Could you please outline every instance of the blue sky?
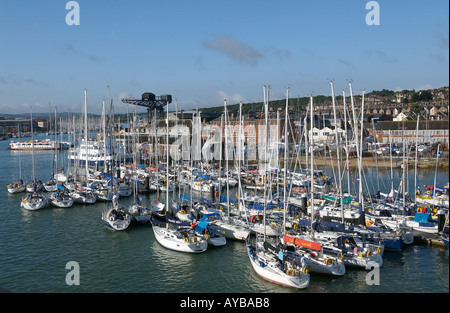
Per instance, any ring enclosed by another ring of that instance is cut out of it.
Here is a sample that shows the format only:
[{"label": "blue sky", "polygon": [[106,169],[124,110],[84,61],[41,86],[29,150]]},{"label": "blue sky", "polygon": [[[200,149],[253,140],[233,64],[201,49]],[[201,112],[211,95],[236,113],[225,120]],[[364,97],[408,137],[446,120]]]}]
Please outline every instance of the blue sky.
[{"label": "blue sky", "polygon": [[204,0],[125,1],[79,0],[81,25],[67,26],[65,0],[0,0],[0,113],[28,113],[30,105],[34,112],[48,112],[49,103],[60,111],[82,112],[83,89],[88,89],[88,112],[99,113],[109,84],[116,112],[126,112],[128,106],[119,100],[123,97],[139,97],[146,91],[159,95],[169,93],[177,100],[179,110],[222,105],[225,98],[230,103],[263,101],[262,85],[271,85],[271,99],[283,99],[289,86],[291,97],[324,94],[331,94],[329,81],[333,78],[337,94],[348,87],[348,82],[352,80],[354,92],[388,89],[395,90],[436,88],[449,85],[449,2],[444,0],[424,1],[378,1],[380,9],[380,25],[366,25],[366,1],[349,0],[343,1],[264,0],[228,1]]}]

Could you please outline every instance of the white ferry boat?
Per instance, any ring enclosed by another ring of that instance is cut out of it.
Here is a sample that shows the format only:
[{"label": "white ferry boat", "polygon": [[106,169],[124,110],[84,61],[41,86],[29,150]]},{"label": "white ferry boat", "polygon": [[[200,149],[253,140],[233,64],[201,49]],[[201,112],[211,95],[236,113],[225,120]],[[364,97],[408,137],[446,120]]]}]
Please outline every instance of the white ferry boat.
[{"label": "white ferry boat", "polygon": [[[103,141],[93,140],[86,141],[82,140],[80,146],[69,150],[68,158],[70,165],[77,165],[81,167],[85,166],[87,160],[88,166],[96,169],[100,169],[104,167],[106,161],[106,164],[110,164],[113,160],[113,153],[111,148],[109,145],[105,145]],[[125,153],[124,145],[118,143],[114,151],[118,164],[125,162],[130,162],[131,157]]]},{"label": "white ferry boat", "polygon": [[[34,143],[34,149],[37,150],[45,150],[64,149],[68,149],[69,147],[69,143],[51,140],[50,139],[47,139],[43,140],[35,140]],[[30,139],[30,141],[26,141],[20,142],[11,141],[9,149],[12,150],[30,150],[30,152],[33,148],[33,143]]]}]

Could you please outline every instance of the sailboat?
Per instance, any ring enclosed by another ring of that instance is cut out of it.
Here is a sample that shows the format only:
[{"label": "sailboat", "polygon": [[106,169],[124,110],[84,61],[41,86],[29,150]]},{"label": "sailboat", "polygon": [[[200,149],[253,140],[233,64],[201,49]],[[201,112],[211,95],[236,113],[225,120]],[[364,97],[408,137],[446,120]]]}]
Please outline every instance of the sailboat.
[{"label": "sailboat", "polygon": [[[10,194],[20,193],[25,191],[26,187],[26,185],[22,178],[21,167],[21,163],[20,152],[18,156],[19,158],[19,174],[18,179],[16,179],[12,180],[10,184],[7,185],[7,189]],[[20,134],[20,130],[18,125],[18,134]]]},{"label": "sailboat", "polygon": [[191,253],[201,253],[207,250],[208,244],[207,240],[199,236],[191,226],[191,223],[171,219],[166,209],[164,204],[160,203],[157,205],[158,212],[153,212],[151,220],[152,227],[155,237],[159,244],[167,249],[180,252]]},{"label": "sailboat", "polygon": [[[298,259],[303,266],[308,266],[312,272],[330,275],[341,276],[345,274],[345,266],[341,258],[335,255],[331,254],[325,252],[324,247],[330,244],[326,241],[321,241],[317,239],[312,226],[313,225],[314,209],[314,169],[314,154],[311,149],[311,167],[310,171],[311,175],[311,188],[310,192],[311,198],[311,230],[309,233],[301,234],[289,235],[285,233],[281,239],[287,254],[292,260]],[[314,122],[313,117],[313,97],[310,98],[311,112],[311,126]],[[285,195],[285,211],[287,211],[288,203]],[[285,168],[284,172],[286,177],[287,170],[285,161]],[[313,137],[310,135],[311,146],[313,142]],[[285,145],[285,151],[287,151],[287,139]],[[286,125],[285,131],[287,134],[287,123]],[[334,101],[334,92],[332,88],[333,96]],[[286,195],[286,190],[283,191]]]},{"label": "sailboat", "polygon": [[119,205],[118,200],[118,196],[114,194],[112,201],[108,205],[107,209],[103,211],[102,215],[102,219],[107,227],[119,231],[126,230],[130,224],[131,220],[131,216],[123,209]]},{"label": "sailboat", "polygon": [[[166,206],[169,207],[169,192],[166,192],[166,205],[158,201],[158,205],[152,211],[152,215],[151,222],[154,235],[159,244],[168,249],[180,252],[193,253],[200,253],[206,251],[208,244],[207,240],[200,237],[195,233],[194,229],[190,227],[190,223],[184,223],[179,221],[175,221],[167,211]],[[166,179],[168,182],[169,172],[169,108],[167,102],[166,137],[166,145],[167,149],[166,162]]]},{"label": "sailboat", "polygon": [[[142,224],[150,222],[151,216],[151,210],[146,207],[147,206],[142,205],[141,199],[139,198],[138,189],[138,181],[134,174],[134,170],[136,166],[137,162],[136,157],[137,152],[136,151],[136,130],[134,130],[133,143],[133,163],[132,168],[133,188],[132,193],[133,191],[133,202],[128,209],[128,211],[132,218],[132,220]],[[136,114],[134,117],[136,123]]]},{"label": "sailboat", "polygon": [[[105,195],[111,195],[111,202],[107,206],[106,210],[102,211],[102,219],[105,223],[106,226],[114,230],[122,231],[127,229],[131,222],[131,217],[129,213],[118,204],[119,195],[116,191],[116,185],[114,181],[114,175],[111,180],[111,185],[107,189],[111,191]],[[112,173],[116,172],[115,171],[115,162],[112,163]],[[86,98],[86,89],[85,91],[85,100]],[[111,112],[112,110],[112,101],[111,103]],[[104,137],[104,141],[106,145],[106,141]],[[88,175],[88,172],[85,173]],[[87,114],[86,119],[87,121]]]},{"label": "sailboat", "polygon": [[[310,280],[310,276],[307,267],[303,267],[295,262],[286,259],[287,255],[266,241],[266,231],[261,234],[257,234],[255,244],[251,243],[250,235],[247,239],[246,244],[249,259],[253,269],[258,275],[267,280],[278,284],[299,289],[308,287]],[[268,104],[269,88],[267,91],[267,100],[266,97],[266,90],[264,85],[265,128],[265,171],[267,176],[268,140]],[[263,221],[264,227],[266,222],[267,188],[264,188],[264,200]],[[266,179],[263,184],[267,184]]]},{"label": "sailboat", "polygon": [[[226,238],[237,240],[246,240],[250,232],[248,221],[244,221],[239,217],[235,216],[231,216],[230,212],[229,185],[230,178],[229,176],[228,159],[226,159],[226,182],[227,190],[226,199],[218,199],[221,201],[218,206],[220,210],[220,218],[218,218],[213,221],[213,225],[216,226],[219,231],[223,233]],[[243,153],[242,148],[242,139],[241,135],[242,123],[242,103],[239,104],[239,137],[237,150],[236,152],[238,156],[238,178],[237,182],[238,186],[238,200],[242,189],[240,177],[240,165]],[[227,111],[226,100],[224,101],[225,113],[225,150],[227,150],[228,138],[227,133],[228,127],[227,122]]]},{"label": "sailboat", "polygon": [[226,238],[222,232],[211,223],[211,217],[218,214],[216,213],[205,213],[202,217],[198,223],[191,225],[199,236],[200,237],[205,239],[208,243],[208,245],[217,246],[222,246],[226,244]]},{"label": "sailboat", "polygon": [[67,192],[66,188],[59,184],[57,184],[57,188],[60,189],[54,193],[51,194],[50,201],[51,205],[61,208],[67,208],[72,206],[74,202],[74,198]]},{"label": "sailboat", "polygon": [[11,183],[7,185],[7,189],[9,193],[13,194],[18,193],[25,191],[26,187],[26,186],[23,180],[21,179],[16,179],[11,182]]},{"label": "sailboat", "polygon": [[[93,189],[89,187],[88,174],[89,174],[88,161],[89,155],[86,150],[84,154],[85,158],[85,184],[83,187],[80,182],[74,182],[73,190],[70,194],[76,203],[87,204],[94,204],[97,199]],[[84,95],[83,109],[85,113],[84,116],[84,134],[86,146],[88,142],[87,117],[87,94],[86,89]],[[77,162],[81,156],[81,153],[76,155]],[[80,146],[80,153],[81,151],[81,144]],[[78,162],[76,164],[78,167]],[[104,102],[103,105],[104,108]]]},{"label": "sailboat", "polygon": [[[53,172],[52,172],[50,180],[45,183],[44,184],[44,189],[48,192],[54,192],[58,190],[56,177],[57,169],[57,159],[58,147],[59,146],[55,145],[55,149],[53,151],[54,155],[53,160]],[[57,119],[57,111],[55,106],[55,131],[54,129],[55,142],[56,144],[57,130],[57,123],[56,125]]]},{"label": "sailboat", "polygon": [[[38,191],[36,186],[38,185],[34,184],[30,193],[23,197],[22,198],[21,207],[26,208],[24,209],[35,211],[33,210],[38,210],[47,206],[48,204],[48,200],[46,196]],[[33,182],[36,182],[35,175],[35,166],[34,143],[34,137],[33,120],[31,108],[30,107],[31,122],[32,144],[32,168]]]}]

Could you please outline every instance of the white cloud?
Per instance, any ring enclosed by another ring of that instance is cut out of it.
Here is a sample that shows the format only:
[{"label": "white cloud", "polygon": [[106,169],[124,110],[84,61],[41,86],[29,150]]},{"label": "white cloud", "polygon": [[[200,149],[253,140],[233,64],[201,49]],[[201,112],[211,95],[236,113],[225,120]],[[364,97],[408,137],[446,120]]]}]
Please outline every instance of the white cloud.
[{"label": "white cloud", "polygon": [[436,88],[434,87],[430,84],[426,83],[428,84],[419,85],[421,86],[415,88],[416,91],[425,90],[432,89]]},{"label": "white cloud", "polygon": [[219,36],[211,40],[205,41],[201,44],[207,48],[218,51],[222,53],[233,60],[241,64],[247,65],[253,67],[257,65],[259,59],[263,57],[261,53],[249,45],[245,43],[241,42],[235,38],[230,36]]}]

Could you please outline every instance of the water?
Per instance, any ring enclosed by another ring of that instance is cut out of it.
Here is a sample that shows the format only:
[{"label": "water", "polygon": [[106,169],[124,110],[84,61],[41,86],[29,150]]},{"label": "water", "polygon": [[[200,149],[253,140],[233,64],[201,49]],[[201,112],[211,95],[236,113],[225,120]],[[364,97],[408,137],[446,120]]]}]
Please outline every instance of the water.
[{"label": "water", "polygon": [[[13,292],[42,293],[104,292],[139,293],[318,293],[326,292],[339,293],[396,293],[449,292],[449,268],[448,249],[413,245],[400,252],[385,252],[383,265],[380,270],[380,285],[370,285],[366,284],[367,271],[348,269],[344,277],[311,276],[311,283],[307,289],[297,290],[276,285],[259,278],[251,267],[244,242],[228,241],[224,247],[211,247],[203,254],[186,254],[167,250],[157,243],[150,225],[133,225],[125,231],[117,232],[106,228],[101,219],[101,213],[107,204],[101,202],[91,205],[75,205],[69,209],[48,208],[34,212],[20,208],[22,194],[10,195],[5,188],[10,180],[18,175],[19,154],[21,160],[23,177],[29,180],[31,176],[31,152],[13,152],[6,150],[9,141],[0,141],[0,198],[0,213],[0,286]],[[54,152],[36,152],[36,177],[44,181],[48,179]],[[77,261],[80,267],[80,285],[68,285],[65,278],[72,268],[66,269],[68,261]],[[433,184],[434,170],[421,169],[419,179],[420,185]],[[439,171],[437,182],[439,186],[448,182],[448,171]],[[374,169],[367,169],[366,176],[369,183],[376,185]],[[148,205],[154,205],[155,194],[145,194],[142,201]],[[383,171],[380,175],[387,187],[391,171]],[[397,186],[401,174],[397,169],[393,182]],[[415,185],[412,171],[409,177],[411,189]],[[119,199],[122,204],[127,205],[132,199]],[[38,134],[37,139],[45,137]]]}]

